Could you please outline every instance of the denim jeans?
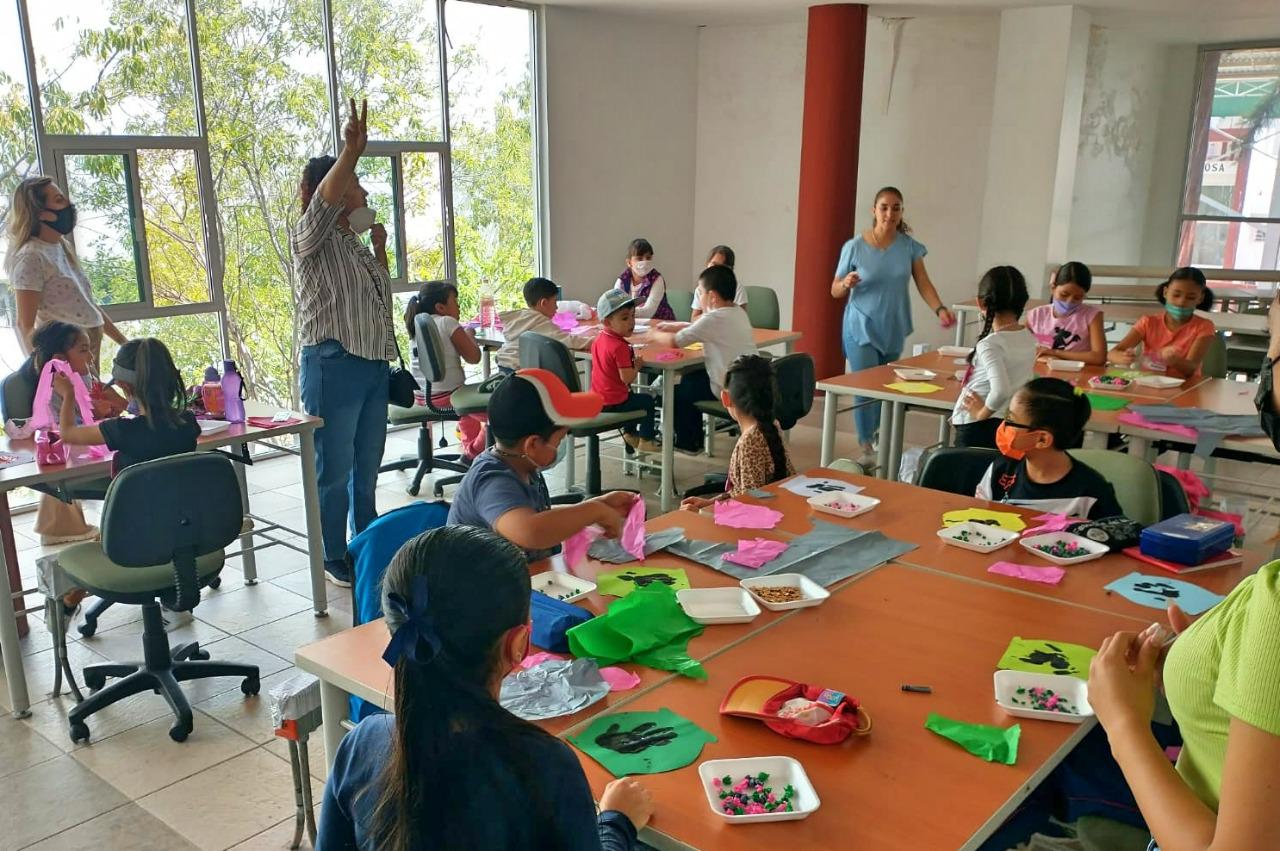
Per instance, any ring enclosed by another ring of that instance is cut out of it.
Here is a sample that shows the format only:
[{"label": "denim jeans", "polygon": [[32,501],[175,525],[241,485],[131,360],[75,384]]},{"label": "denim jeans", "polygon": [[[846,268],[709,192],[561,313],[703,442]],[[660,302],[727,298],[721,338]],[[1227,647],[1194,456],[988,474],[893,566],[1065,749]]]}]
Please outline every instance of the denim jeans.
[{"label": "denim jeans", "polygon": [[675,385],[673,392],[674,402],[673,430],[675,447],[689,451],[701,451],[704,445],[703,414],[694,406],[697,401],[712,400],[718,398],[711,389],[707,373],[700,368],[683,374],[679,384]]},{"label": "denim jeans", "polygon": [[[900,358],[901,351],[883,353],[870,344],[859,342],[846,335],[843,339],[843,348],[852,373],[890,363]],[[881,413],[881,403],[861,396],[855,398],[855,404],[868,403],[856,408],[853,413],[858,439],[862,443],[871,443],[880,425]]]},{"label": "denim jeans", "polygon": [[386,439],[389,363],[352,356],[336,340],[328,340],[302,349],[300,384],[303,406],[308,414],[323,418],[324,424],[316,433],[317,472],[324,557],[326,561],[342,560],[347,555],[348,523],[354,536],[377,517],[375,491]]},{"label": "denim jeans", "polygon": [[652,395],[631,391],[627,399],[620,403],[604,406],[604,411],[613,413],[637,411],[641,411],[646,415],[644,419],[624,425],[623,430],[629,434],[638,434],[642,439],[655,440],[655,420],[656,400]]}]

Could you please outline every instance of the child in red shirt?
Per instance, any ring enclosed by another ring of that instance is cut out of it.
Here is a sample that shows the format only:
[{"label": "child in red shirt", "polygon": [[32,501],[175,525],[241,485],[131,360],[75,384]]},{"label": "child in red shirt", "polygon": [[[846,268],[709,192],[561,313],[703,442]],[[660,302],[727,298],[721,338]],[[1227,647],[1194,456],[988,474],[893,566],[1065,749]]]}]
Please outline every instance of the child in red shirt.
[{"label": "child in red shirt", "polygon": [[637,376],[639,359],[626,339],[634,332],[636,298],[617,289],[605,292],[598,301],[597,312],[603,328],[591,346],[592,363],[591,391],[603,397],[605,412],[644,411],[644,419],[626,424],[623,428],[623,437],[629,449],[644,452],[660,452],[660,447],[655,441],[655,400],[652,395],[631,391],[630,386]]}]

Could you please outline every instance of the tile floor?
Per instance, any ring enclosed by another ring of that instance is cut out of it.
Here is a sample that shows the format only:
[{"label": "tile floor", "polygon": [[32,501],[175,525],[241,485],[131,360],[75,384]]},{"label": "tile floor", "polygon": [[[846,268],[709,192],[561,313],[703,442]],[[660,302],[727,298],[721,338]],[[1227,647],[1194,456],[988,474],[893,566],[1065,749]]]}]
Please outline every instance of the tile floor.
[{"label": "tile floor", "polygon": [[[72,699],[49,697],[53,681],[50,637],[38,616],[24,645],[33,704],[31,717],[16,721],[6,712],[0,715],[0,851],[96,848],[106,851],[180,851],[184,849],[287,849],[293,830],[293,797],[286,743],[272,735],[265,694],[293,674],[292,653],[299,646],[351,625],[350,594],[330,585],[330,617],[318,620],[311,612],[306,557],[275,546],[258,554],[259,584],[246,587],[238,557],[229,560],[220,589],[206,591],[193,621],[172,633],[172,641],[199,640],[215,656],[260,666],[263,697],[244,698],[235,679],[208,680],[186,686],[196,713],[194,731],[186,743],[176,744],[166,736],[171,717],[165,701],[149,692],[119,703],[91,718],[91,744],[72,745],[64,718]],[[293,457],[284,457],[259,463],[248,470],[253,512],[295,528],[303,527],[299,463]],[[133,659],[139,655],[140,616],[138,607],[115,606],[102,617],[97,635],[84,640],[73,629],[69,648],[75,668],[106,659]],[[791,449],[798,469],[817,465],[821,406],[812,415],[792,432]],[[15,519],[25,585],[33,586],[35,558],[49,551],[39,546],[29,513]],[[679,458],[678,483],[682,489],[698,483],[706,470],[722,468],[730,443],[724,438],[718,459]],[[388,473],[380,481],[379,506],[383,511],[406,503],[407,473]],[[908,445],[923,445],[936,439],[936,417],[913,414],[908,419]],[[642,481],[621,475],[618,463],[605,463],[605,483],[613,487],[656,489],[656,475]],[[415,452],[413,432],[391,434],[386,455],[388,459]],[[311,763],[315,796],[319,798],[324,776],[323,745],[316,736]],[[850,458],[856,449],[844,417],[836,454]],[[1280,483],[1280,467],[1250,467],[1249,476]],[[0,686],[0,702],[7,709],[7,693]],[[651,513],[656,513],[656,501],[650,493]],[[614,442],[605,451],[618,453]]]}]

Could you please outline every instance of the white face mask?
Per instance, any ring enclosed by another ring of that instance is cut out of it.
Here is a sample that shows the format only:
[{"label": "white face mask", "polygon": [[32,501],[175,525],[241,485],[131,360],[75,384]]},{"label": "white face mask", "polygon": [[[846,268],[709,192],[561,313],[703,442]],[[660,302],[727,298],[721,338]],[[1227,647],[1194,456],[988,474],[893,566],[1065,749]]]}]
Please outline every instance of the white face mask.
[{"label": "white face mask", "polygon": [[367,207],[361,207],[352,211],[347,214],[348,224],[351,230],[357,234],[362,234],[370,230],[376,220],[376,215],[375,211]]},{"label": "white face mask", "polygon": [[632,269],[637,276],[643,277],[649,274],[652,270],[654,265],[652,260],[635,260],[632,264]]}]

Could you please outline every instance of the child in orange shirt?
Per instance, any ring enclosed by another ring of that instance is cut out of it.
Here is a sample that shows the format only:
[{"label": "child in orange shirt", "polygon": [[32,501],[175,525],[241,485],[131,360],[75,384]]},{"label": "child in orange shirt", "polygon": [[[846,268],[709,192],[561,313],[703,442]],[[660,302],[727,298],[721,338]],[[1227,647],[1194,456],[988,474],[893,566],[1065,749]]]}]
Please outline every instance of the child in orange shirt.
[{"label": "child in orange shirt", "polygon": [[1143,365],[1156,369],[1163,367],[1168,373],[1184,378],[1199,377],[1201,364],[1216,335],[1214,322],[1194,314],[1196,310],[1206,311],[1212,306],[1213,296],[1202,271],[1193,267],[1180,267],[1156,289],[1156,298],[1164,307],[1164,312],[1143,316],[1109,355],[1110,361],[1125,366],[1133,364],[1137,358],[1134,349],[1141,344]]}]

